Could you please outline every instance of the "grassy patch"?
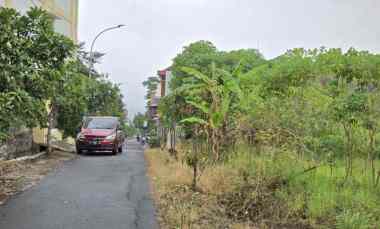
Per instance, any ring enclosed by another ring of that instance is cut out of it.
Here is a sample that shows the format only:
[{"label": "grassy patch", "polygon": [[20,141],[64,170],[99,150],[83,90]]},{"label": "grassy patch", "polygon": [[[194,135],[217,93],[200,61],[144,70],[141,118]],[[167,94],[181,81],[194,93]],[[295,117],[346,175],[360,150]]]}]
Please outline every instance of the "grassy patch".
[{"label": "grassy patch", "polygon": [[[344,182],[344,168],[338,164],[331,174],[331,168],[309,160],[301,160],[290,152],[282,153],[271,153],[259,155],[244,152],[231,155],[225,163],[207,167],[200,176],[198,189],[195,193],[190,188],[192,177],[191,169],[181,162],[181,153],[178,160],[172,159],[167,152],[151,149],[145,153],[149,163],[149,172],[154,186],[157,206],[160,212],[162,228],[319,228],[366,229],[376,228],[380,223],[380,191],[370,185],[369,176],[359,169],[354,170],[354,176]],[[358,159],[355,164],[363,164]]]},{"label": "grassy patch", "polygon": [[309,224],[316,228],[377,228],[380,224],[380,193],[378,188],[374,187],[370,182],[370,175],[358,168],[362,168],[363,161],[359,160],[355,160],[355,168],[353,176],[348,179],[345,179],[344,167],[342,162],[338,162],[332,171],[329,166],[321,165],[314,161],[308,160],[301,160],[295,155],[290,152],[276,154],[255,155],[245,153],[235,154],[228,163],[233,169],[238,169],[244,171],[254,180],[253,183],[275,177],[280,177],[285,183],[274,193],[278,202],[282,202],[287,206],[286,210],[289,214],[281,216],[282,220],[288,217],[307,220]]},{"label": "grassy patch", "polygon": [[222,193],[230,188],[227,184],[233,178],[228,170],[224,170],[220,167],[206,169],[201,176],[199,181],[200,189],[195,192],[191,190],[192,173],[190,168],[186,166],[181,162],[181,158],[175,160],[170,157],[168,152],[164,152],[157,149],[148,149],[145,154],[148,162],[148,173],[151,179],[153,185],[154,195],[159,212],[159,220],[162,228],[220,228],[226,225],[232,225],[228,218],[226,218],[222,208],[218,207],[217,197],[216,193]]}]

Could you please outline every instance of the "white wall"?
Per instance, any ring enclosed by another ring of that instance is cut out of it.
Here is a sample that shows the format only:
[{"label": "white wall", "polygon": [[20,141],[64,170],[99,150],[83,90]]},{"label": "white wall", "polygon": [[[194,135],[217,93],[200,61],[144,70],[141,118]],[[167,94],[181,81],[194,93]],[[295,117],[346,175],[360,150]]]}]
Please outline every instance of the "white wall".
[{"label": "white wall", "polygon": [[166,82],[165,89],[165,95],[168,95],[170,92],[170,88],[169,84],[170,86],[170,81],[172,77],[172,73],[171,71],[167,71],[166,76],[166,80],[165,84]]},{"label": "white wall", "polygon": [[[12,0],[12,6],[16,9],[22,14],[25,14],[28,10],[29,8],[34,6],[34,4],[30,1],[32,0]],[[38,2],[37,0],[36,2]]]}]

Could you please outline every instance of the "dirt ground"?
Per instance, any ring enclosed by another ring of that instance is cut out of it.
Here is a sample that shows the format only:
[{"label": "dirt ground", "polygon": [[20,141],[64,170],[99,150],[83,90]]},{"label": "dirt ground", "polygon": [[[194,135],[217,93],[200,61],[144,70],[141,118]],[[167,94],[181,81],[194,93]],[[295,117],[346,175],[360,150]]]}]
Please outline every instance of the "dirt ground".
[{"label": "dirt ground", "polygon": [[55,169],[59,167],[64,161],[73,160],[76,156],[75,154],[58,151],[55,151],[50,155],[32,162],[18,162],[0,161],[0,205],[4,204],[8,198],[15,194],[26,190],[31,187],[35,185],[45,176],[50,172]]},{"label": "dirt ground", "polygon": [[158,218],[161,228],[170,229],[201,229],[205,228],[228,229],[303,229],[315,228],[301,215],[288,214],[289,210],[285,202],[276,197],[276,191],[287,184],[279,177],[247,177],[237,169],[224,164],[207,167],[202,171],[197,183],[197,187],[195,191],[191,188],[192,172],[190,168],[183,163],[183,159],[180,153],[177,161],[166,152],[157,149],[148,149],[145,153],[148,166],[147,168],[158,213]]},{"label": "dirt ground", "polygon": [[[158,218],[161,228],[170,229],[181,228],[185,229],[190,228],[196,229],[207,228],[228,228],[239,229],[248,227],[240,227],[225,216],[224,209],[218,206],[215,193],[219,191],[224,191],[224,184],[216,183],[214,176],[208,175],[203,176],[199,181],[199,191],[195,191],[191,190],[191,186],[192,176],[191,169],[183,165],[180,160],[177,161],[172,159],[167,152],[163,152],[157,149],[149,149],[144,153],[148,164],[147,170],[151,183],[151,187],[156,207],[158,211]],[[227,177],[223,181],[230,181]],[[218,177],[224,174],[218,173]],[[217,173],[215,169],[213,173]],[[212,193],[208,191],[212,189]]]}]

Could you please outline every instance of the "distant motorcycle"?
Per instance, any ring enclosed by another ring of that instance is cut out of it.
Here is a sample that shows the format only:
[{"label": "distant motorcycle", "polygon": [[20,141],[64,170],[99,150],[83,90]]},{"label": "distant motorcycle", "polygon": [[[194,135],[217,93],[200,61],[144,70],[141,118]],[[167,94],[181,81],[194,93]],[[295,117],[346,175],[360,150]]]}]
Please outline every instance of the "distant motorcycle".
[{"label": "distant motorcycle", "polygon": [[146,139],[147,138],[143,137],[141,139],[141,144],[144,145],[145,145],[146,141]]}]

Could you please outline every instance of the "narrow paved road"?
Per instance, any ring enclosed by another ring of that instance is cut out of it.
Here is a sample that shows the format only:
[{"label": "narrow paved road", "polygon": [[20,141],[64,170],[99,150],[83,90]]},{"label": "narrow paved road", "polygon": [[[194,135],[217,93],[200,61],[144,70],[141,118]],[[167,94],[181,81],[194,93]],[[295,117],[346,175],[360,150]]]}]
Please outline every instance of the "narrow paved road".
[{"label": "narrow paved road", "polygon": [[131,139],[127,144],[127,148],[122,155],[112,156],[83,156],[76,160],[67,163],[56,172],[48,176],[37,186],[13,198],[4,206],[0,207],[0,229],[143,229],[158,228],[155,216],[155,211],[149,193],[149,187],[147,178],[145,174],[145,164],[142,147]]}]

